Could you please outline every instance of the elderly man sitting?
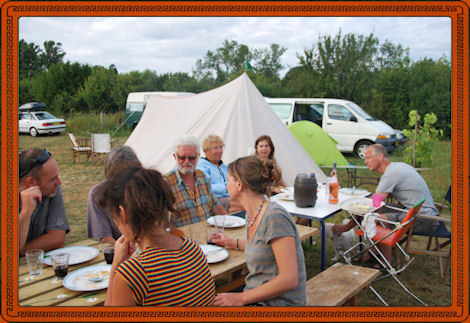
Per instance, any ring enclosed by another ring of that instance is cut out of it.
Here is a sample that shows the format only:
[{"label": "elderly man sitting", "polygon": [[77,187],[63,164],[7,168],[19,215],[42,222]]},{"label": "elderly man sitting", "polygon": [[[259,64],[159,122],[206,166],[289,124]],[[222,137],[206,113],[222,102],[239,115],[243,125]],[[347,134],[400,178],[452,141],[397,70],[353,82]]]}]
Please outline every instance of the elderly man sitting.
[{"label": "elderly man sitting", "polygon": [[[436,208],[433,201],[432,195],[425,181],[417,171],[411,166],[402,162],[390,162],[386,149],[381,144],[375,144],[368,147],[365,153],[365,161],[370,171],[376,171],[382,174],[380,180],[376,189],[376,193],[383,195],[384,199],[392,194],[405,208],[409,209],[413,206],[424,197],[425,201],[421,208],[420,213],[435,216],[440,213]],[[415,221],[414,227],[416,231],[433,233],[439,224],[438,221],[424,220],[418,218]],[[405,218],[405,213],[397,213],[396,211],[392,213],[385,213],[380,215],[381,218],[396,222],[400,222]],[[346,225],[333,225],[333,232],[339,235],[355,226],[355,222],[351,219]],[[390,262],[392,249],[380,243],[379,247]],[[371,255],[366,255],[364,261],[368,261]]]},{"label": "elderly man sitting", "polygon": [[171,186],[175,199],[175,208],[179,214],[173,216],[171,220],[177,227],[206,220],[209,217],[214,214],[227,214],[226,210],[217,200],[212,190],[209,179],[204,174],[204,173],[196,168],[199,158],[200,145],[198,139],[192,136],[183,136],[175,142],[173,155],[177,163],[177,167],[165,175]]}]

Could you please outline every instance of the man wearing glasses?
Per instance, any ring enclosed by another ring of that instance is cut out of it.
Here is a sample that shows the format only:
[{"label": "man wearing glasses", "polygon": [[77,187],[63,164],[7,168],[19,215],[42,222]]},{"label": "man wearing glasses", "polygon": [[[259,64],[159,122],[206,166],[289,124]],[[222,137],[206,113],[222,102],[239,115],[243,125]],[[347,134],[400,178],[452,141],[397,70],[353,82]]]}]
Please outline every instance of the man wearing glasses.
[{"label": "man wearing glasses", "polygon": [[174,157],[177,163],[177,167],[168,173],[166,176],[172,188],[175,199],[175,208],[180,214],[172,216],[171,222],[178,227],[206,220],[210,216],[216,214],[227,214],[225,209],[214,196],[209,180],[202,171],[196,169],[199,158],[200,144],[197,138],[190,136],[183,136],[177,140],[174,146]]},{"label": "man wearing glasses", "polygon": [[36,148],[22,151],[19,156],[19,246],[20,256],[23,256],[26,251],[32,249],[41,249],[47,251],[62,247],[64,246],[66,233],[69,231],[69,227],[65,212],[61,188],[60,187],[59,170],[56,162],[47,149],[40,149]]}]

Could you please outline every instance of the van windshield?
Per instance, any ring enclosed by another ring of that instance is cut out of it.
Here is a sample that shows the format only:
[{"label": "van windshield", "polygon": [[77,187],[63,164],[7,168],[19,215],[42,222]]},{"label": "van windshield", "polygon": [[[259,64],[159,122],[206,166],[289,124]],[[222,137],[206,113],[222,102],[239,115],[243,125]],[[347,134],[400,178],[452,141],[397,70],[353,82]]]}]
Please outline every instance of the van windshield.
[{"label": "van windshield", "polygon": [[131,112],[142,112],[144,109],[145,103],[128,103],[127,109]]},{"label": "van windshield", "polygon": [[269,104],[273,110],[278,116],[281,119],[286,119],[290,117],[291,113],[292,105],[289,103],[269,103]]},{"label": "van windshield", "polygon": [[353,102],[349,102],[345,104],[363,119],[369,121],[375,121],[378,119],[376,119],[371,116],[366,112],[359,106]]}]

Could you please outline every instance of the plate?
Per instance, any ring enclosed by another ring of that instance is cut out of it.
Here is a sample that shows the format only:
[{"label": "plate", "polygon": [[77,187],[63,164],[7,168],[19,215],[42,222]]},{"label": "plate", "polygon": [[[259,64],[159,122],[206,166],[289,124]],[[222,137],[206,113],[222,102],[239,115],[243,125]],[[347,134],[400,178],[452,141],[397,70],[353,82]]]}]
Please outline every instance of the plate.
[{"label": "plate", "polygon": [[[226,218],[224,224],[224,228],[234,228],[243,226],[246,224],[246,220],[245,219],[238,216],[224,215]],[[214,217],[211,217],[207,219],[208,224],[214,226],[215,226],[214,219]]]},{"label": "plate", "polygon": [[364,195],[370,192],[364,189],[352,188],[342,188],[338,191],[341,192],[343,194],[356,196],[359,195]]},{"label": "plate", "polygon": [[[92,291],[97,290],[104,289],[108,287],[109,280],[109,276],[111,265],[104,264],[102,265],[97,265],[85,267],[74,271],[69,274],[64,278],[63,282],[63,286],[70,290],[79,291]],[[89,280],[101,275],[103,276],[103,280],[96,282]]]},{"label": "plate", "polygon": [[294,191],[294,187],[283,187],[285,188],[281,188],[280,191],[284,193],[292,193]]},{"label": "plate", "polygon": [[71,247],[67,247],[56,249],[46,253],[44,256],[44,263],[48,265],[52,266],[52,261],[51,257],[53,254],[64,253],[69,254],[69,265],[73,265],[85,262],[90,260],[98,256],[99,252],[98,248],[87,246],[73,246]]},{"label": "plate", "polygon": [[214,263],[220,262],[228,258],[228,252],[226,249],[219,246],[206,244],[201,244],[200,247],[206,257],[209,264]]},{"label": "plate", "polygon": [[372,204],[372,199],[368,198],[352,198],[354,199],[349,199],[341,203],[340,207],[344,210],[352,213],[359,214],[363,215],[376,210],[385,205],[383,201],[379,207],[374,208]]},{"label": "plate", "polygon": [[294,201],[294,193],[290,192],[285,193],[279,194],[278,193],[278,198],[283,200],[290,201]]}]

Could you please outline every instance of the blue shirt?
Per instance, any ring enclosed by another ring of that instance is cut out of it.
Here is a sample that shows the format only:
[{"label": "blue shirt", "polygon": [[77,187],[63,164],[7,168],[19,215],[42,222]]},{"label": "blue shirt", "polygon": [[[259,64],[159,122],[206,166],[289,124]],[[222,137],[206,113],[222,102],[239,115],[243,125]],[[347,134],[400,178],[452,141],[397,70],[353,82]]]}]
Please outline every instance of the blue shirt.
[{"label": "blue shirt", "polygon": [[229,197],[229,195],[226,188],[227,182],[228,167],[220,161],[218,166],[212,163],[205,158],[200,158],[197,168],[203,171],[204,173],[210,180],[211,187],[213,192],[216,197]]}]

